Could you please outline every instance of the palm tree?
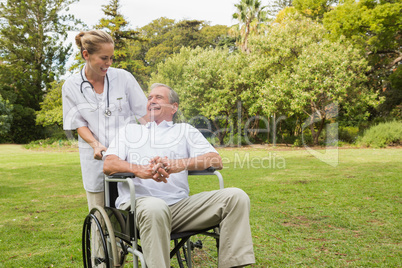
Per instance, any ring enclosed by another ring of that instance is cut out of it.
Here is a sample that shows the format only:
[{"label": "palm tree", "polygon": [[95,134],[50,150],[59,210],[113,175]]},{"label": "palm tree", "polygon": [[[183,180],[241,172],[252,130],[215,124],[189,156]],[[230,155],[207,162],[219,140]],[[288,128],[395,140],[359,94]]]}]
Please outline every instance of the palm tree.
[{"label": "palm tree", "polygon": [[240,37],[240,46],[242,50],[248,53],[250,51],[248,47],[248,38],[250,34],[254,33],[258,33],[261,23],[267,20],[268,13],[264,9],[268,6],[262,6],[261,1],[259,0],[241,0],[239,4],[234,4],[237,9],[236,13],[233,14],[233,18],[240,22],[232,27],[232,32]]}]

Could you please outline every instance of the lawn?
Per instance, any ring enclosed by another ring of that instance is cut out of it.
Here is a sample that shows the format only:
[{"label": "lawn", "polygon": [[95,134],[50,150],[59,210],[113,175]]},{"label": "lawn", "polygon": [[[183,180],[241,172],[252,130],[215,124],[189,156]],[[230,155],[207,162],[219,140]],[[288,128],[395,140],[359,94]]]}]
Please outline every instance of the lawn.
[{"label": "lawn", "polygon": [[[402,149],[339,149],[339,163],[334,167],[321,161],[303,149],[283,150],[274,150],[266,148],[254,148],[218,149],[224,160],[224,168],[221,172],[225,179],[225,187],[238,187],[244,189],[249,195],[252,203],[251,224],[257,262],[253,267],[402,267],[402,226],[401,222],[402,200],[401,186],[402,170]],[[47,151],[27,150],[18,145],[0,145],[0,267],[82,267],[81,256],[81,228],[87,209],[86,198],[81,179],[78,153],[74,151]],[[209,178],[195,178],[191,180],[192,193],[214,188]]]}]

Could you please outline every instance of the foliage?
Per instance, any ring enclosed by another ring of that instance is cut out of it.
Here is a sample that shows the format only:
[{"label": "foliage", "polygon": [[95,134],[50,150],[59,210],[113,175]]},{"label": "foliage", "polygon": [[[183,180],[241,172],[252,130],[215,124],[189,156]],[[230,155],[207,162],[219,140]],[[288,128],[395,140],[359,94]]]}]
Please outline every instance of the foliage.
[{"label": "foliage", "polygon": [[[219,143],[223,145],[225,136],[230,132],[254,133],[254,138],[258,137],[257,129],[261,129],[261,115],[269,124],[271,115],[284,115],[288,118],[297,118],[298,125],[293,125],[290,134],[296,136],[301,134],[305,128],[309,128],[313,143],[318,145],[320,135],[326,124],[333,122],[335,117],[340,116],[339,120],[352,120],[361,121],[369,118],[368,108],[380,104],[376,94],[369,91],[366,85],[367,62],[358,50],[344,40],[333,42],[325,39],[326,31],[322,25],[296,15],[270,26],[265,35],[254,36],[250,38],[251,54],[231,53],[230,50],[206,49],[182,49],[180,53],[158,65],[158,72],[152,75],[151,82],[163,82],[175,88],[181,97],[180,107],[185,117],[192,118],[202,116],[214,126],[209,128],[211,133],[218,135]],[[237,116],[240,109],[241,118]],[[252,125],[249,120],[254,120]],[[240,130],[237,125],[241,124]]]},{"label": "foliage", "polygon": [[118,63],[121,58],[125,59],[127,55],[126,56],[125,51],[126,43],[130,40],[138,40],[138,32],[127,28],[128,23],[120,12],[120,5],[119,0],[110,0],[109,5],[103,5],[102,10],[106,16],[106,18],[101,18],[99,23],[94,27],[98,29],[103,29],[107,30],[112,37],[115,43],[115,59]]},{"label": "foliage", "polygon": [[325,14],[330,11],[335,3],[340,2],[337,0],[293,0],[292,4],[293,4],[294,8],[307,17],[314,19],[322,20]]},{"label": "foliage", "polygon": [[349,144],[353,144],[357,141],[359,134],[359,129],[358,127],[348,126],[343,126],[339,127],[339,141]]},{"label": "foliage", "polygon": [[35,120],[36,118],[35,113],[36,111],[31,108],[23,106],[19,104],[13,104],[14,109],[12,110],[13,123],[9,132],[5,135],[5,139],[9,142],[15,143],[24,144],[37,139],[45,136],[45,131],[43,127],[35,125]]},{"label": "foliage", "polygon": [[344,41],[332,42],[324,39],[325,30],[321,25],[310,20],[297,17],[286,19],[280,24],[273,24],[265,35],[256,36],[250,39],[250,46],[253,53],[253,61],[249,72],[265,75],[266,79],[258,79],[259,86],[257,88],[261,93],[261,97],[252,108],[256,110],[261,109],[268,115],[278,112],[287,116],[295,114],[305,114],[305,127],[310,126],[312,136],[315,144],[318,144],[318,138],[327,120],[338,115],[338,105],[346,117],[354,117],[364,119],[370,115],[365,110],[370,106],[374,106],[378,104],[376,100],[377,94],[372,93],[365,87],[367,63],[358,50],[354,49],[351,45]]},{"label": "foliage", "polygon": [[32,131],[25,137],[20,137],[21,129],[15,129],[27,124],[27,128],[35,128],[33,112],[40,109],[39,105],[45,92],[49,89],[52,82],[64,73],[64,66],[70,53],[71,45],[64,45],[64,41],[67,37],[67,32],[75,27],[69,24],[76,21],[72,16],[60,14],[68,10],[68,5],[76,0],[39,0],[13,1],[9,0],[0,5],[1,26],[0,31],[0,62],[0,91],[4,98],[8,99],[15,107],[14,123],[11,130],[14,134],[10,137],[12,141],[19,142],[37,137],[34,133],[40,134],[40,128]]},{"label": "foliage", "polygon": [[265,25],[261,23],[267,21],[268,12],[265,10],[268,6],[262,6],[261,0],[241,0],[239,4],[235,4],[236,9],[236,13],[233,14],[233,19],[239,20],[239,23],[231,27],[232,34],[239,37],[238,45],[241,47],[242,51],[250,52],[248,45],[248,39],[250,35],[256,34],[260,33],[263,25]]},{"label": "foliage", "polygon": [[283,10],[289,8],[287,7],[292,7],[293,0],[272,0],[268,6],[267,5],[267,9],[269,16],[275,17],[275,16],[277,17],[279,12]]},{"label": "foliage", "polygon": [[337,40],[343,36],[350,41],[356,46],[363,49],[371,67],[367,73],[369,86],[376,90],[381,90],[381,95],[386,97],[385,104],[380,106],[377,112],[373,111],[372,116],[379,116],[388,117],[392,110],[396,109],[402,103],[401,94],[401,85],[396,85],[395,80],[401,69],[397,70],[398,66],[402,61],[402,1],[378,1],[372,0],[358,1],[346,0],[329,12],[325,14],[323,22],[325,27],[330,31],[328,37],[332,40]]},{"label": "foliage", "polygon": [[231,116],[237,114],[238,102],[242,100],[241,94],[245,88],[242,80],[238,79],[246,63],[243,55],[239,53],[231,53],[228,48],[220,49],[208,49],[196,48],[198,49],[183,48],[180,52],[164,62],[158,65],[158,73],[152,75],[151,82],[160,82],[168,84],[176,90],[180,97],[180,108],[185,117],[193,121],[201,117],[212,121],[214,127],[209,130],[220,129],[216,133],[222,146],[225,137],[235,126],[235,119]]},{"label": "foliage", "polygon": [[2,21],[0,33],[2,38],[0,40],[1,60],[3,61],[1,74],[8,70],[7,76],[11,76],[12,82],[7,79],[7,83],[13,83],[13,84],[18,95],[16,103],[38,110],[40,102],[44,93],[49,88],[49,84],[59,75],[63,74],[65,62],[66,62],[70,52],[70,45],[64,46],[63,43],[67,36],[67,31],[73,29],[67,24],[73,19],[69,16],[63,15],[58,15],[70,4],[75,1],[69,0],[63,1],[45,0],[37,1],[29,0],[27,1],[9,1],[0,5]]},{"label": "foliage", "polygon": [[[155,39],[157,45],[150,47],[145,57],[145,59],[150,65],[154,65],[164,60],[173,54],[179,52],[182,46],[187,47],[195,48],[199,46],[203,47],[203,40],[200,32],[203,22],[194,20],[192,21],[182,21],[172,25],[171,30],[166,32],[167,33]],[[149,36],[149,33],[146,34]]]},{"label": "foliage", "polygon": [[363,136],[358,139],[358,143],[364,146],[371,147],[378,147],[382,148],[388,146],[398,145],[402,145],[402,121],[393,121],[391,122],[384,122],[372,127],[364,132]]},{"label": "foliage", "polygon": [[62,86],[65,80],[60,80],[62,81],[56,82],[56,81],[52,83],[52,88],[48,92],[45,97],[43,102],[41,102],[41,110],[36,113],[37,117],[36,118],[36,123],[43,126],[48,126],[55,125],[62,126],[63,122],[62,98]]},{"label": "foliage", "polygon": [[52,138],[48,138],[46,139],[42,139],[30,142],[29,144],[25,144],[23,147],[26,149],[60,149],[64,150],[67,148],[73,148],[77,149],[78,148],[78,144],[77,140],[71,140]]},{"label": "foliage", "polygon": [[402,26],[402,19],[400,15],[402,4],[400,1],[376,1],[372,0],[356,1],[347,0],[326,14],[323,22],[326,29],[330,30],[330,37],[337,40],[342,35],[351,40],[356,44],[365,48],[372,53],[382,53],[379,51],[392,50],[400,50],[401,42],[400,38]]},{"label": "foliage", "polygon": [[[4,100],[0,94],[0,135],[2,136],[9,132],[13,118],[11,113],[13,109],[13,107],[9,102],[8,100]],[[1,138],[0,141],[2,140]]]},{"label": "foliage", "polygon": [[294,16],[296,15],[298,11],[293,7],[285,7],[285,8],[278,12],[278,13],[275,18],[274,23],[282,23],[283,21],[284,20],[292,16]]},{"label": "foliage", "polygon": [[184,20],[177,22],[174,20],[162,17],[139,29],[140,35],[145,40],[132,42],[130,48],[131,57],[137,60],[142,61],[150,73],[156,70],[158,64],[176,53],[179,53],[182,47],[188,47],[193,48],[200,47],[204,48],[209,47],[213,48],[229,44],[233,47],[233,42],[228,35],[228,27],[221,25],[210,26],[207,22],[196,20]]},{"label": "foliage", "polygon": [[383,118],[398,119],[402,119],[402,64],[392,70],[392,74],[388,77],[389,81],[388,87],[383,88],[381,95],[385,97],[385,101],[379,106],[378,110],[378,114]]}]

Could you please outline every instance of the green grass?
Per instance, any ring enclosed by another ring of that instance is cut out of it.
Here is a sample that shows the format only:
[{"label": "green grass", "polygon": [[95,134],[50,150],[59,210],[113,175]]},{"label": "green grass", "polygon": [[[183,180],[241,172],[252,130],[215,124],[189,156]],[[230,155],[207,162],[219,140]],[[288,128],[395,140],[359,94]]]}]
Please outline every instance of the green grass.
[{"label": "green grass", "polygon": [[[219,149],[225,163],[222,172],[226,187],[240,187],[249,194],[252,203],[251,222],[257,264],[252,267],[402,267],[401,181],[402,173],[402,149],[339,149],[339,164],[335,167],[325,164],[302,149],[275,151],[264,149],[227,149]],[[82,185],[78,153],[65,151],[49,152],[27,150],[17,145],[0,145],[0,267],[82,267],[81,256],[81,227],[87,211],[86,197]],[[211,178],[191,178],[191,188],[193,193],[206,189],[216,188],[216,183],[211,183]]]}]

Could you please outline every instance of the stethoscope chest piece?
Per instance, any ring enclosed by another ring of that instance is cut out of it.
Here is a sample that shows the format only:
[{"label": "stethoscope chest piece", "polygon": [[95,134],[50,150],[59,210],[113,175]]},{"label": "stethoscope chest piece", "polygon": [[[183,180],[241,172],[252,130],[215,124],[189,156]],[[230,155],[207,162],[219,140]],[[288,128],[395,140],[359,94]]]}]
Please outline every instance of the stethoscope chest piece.
[{"label": "stethoscope chest piece", "polygon": [[112,114],[111,110],[108,108],[107,108],[104,113],[106,117],[110,117]]}]

